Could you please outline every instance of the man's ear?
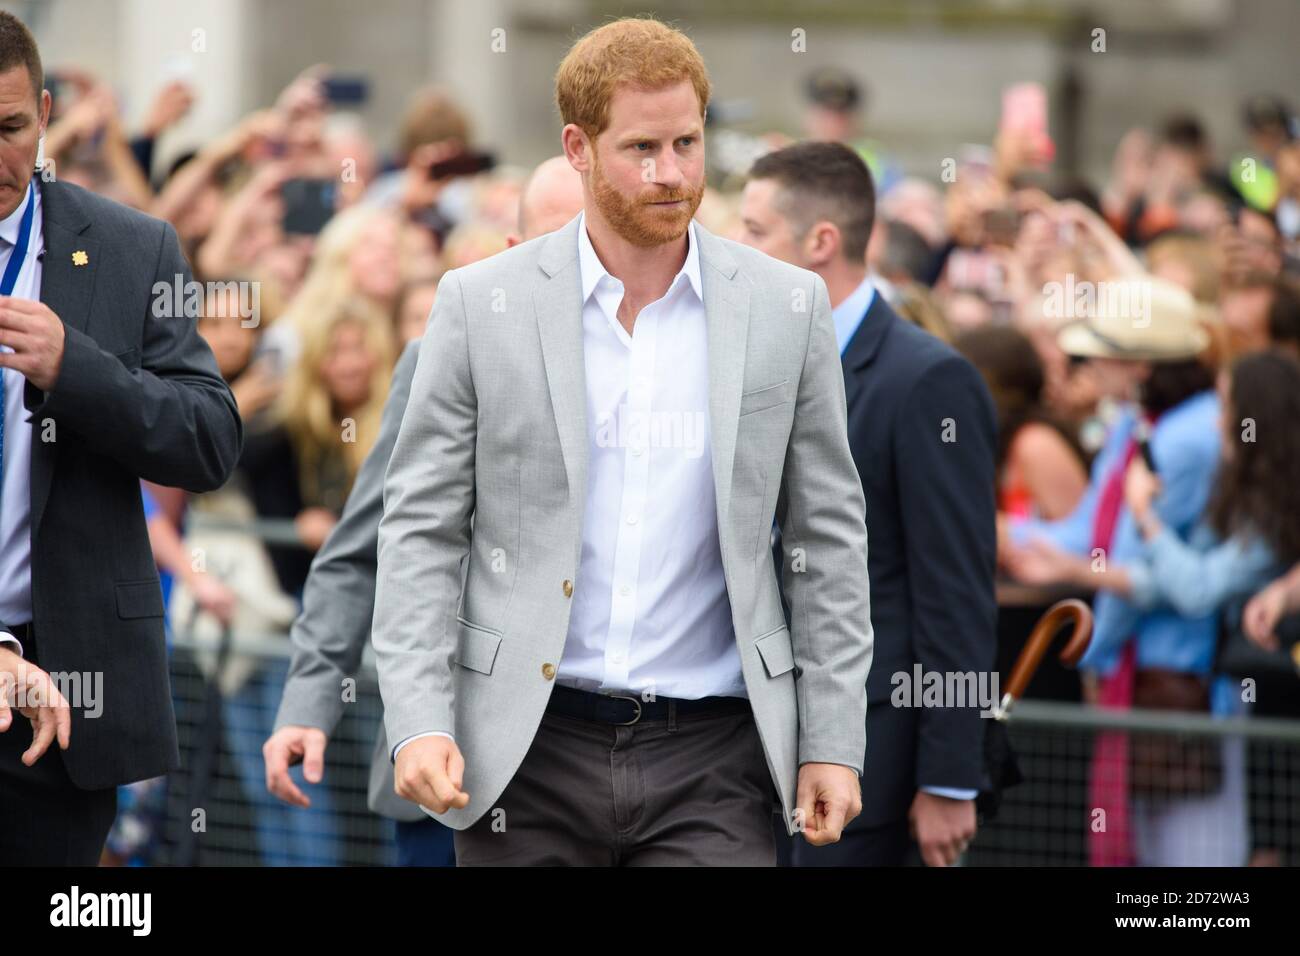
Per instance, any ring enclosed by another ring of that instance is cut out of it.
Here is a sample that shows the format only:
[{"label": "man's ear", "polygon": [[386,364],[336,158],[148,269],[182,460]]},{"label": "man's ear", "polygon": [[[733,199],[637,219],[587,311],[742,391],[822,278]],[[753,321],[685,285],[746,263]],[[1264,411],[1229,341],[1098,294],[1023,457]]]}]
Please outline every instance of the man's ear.
[{"label": "man's ear", "polygon": [[569,123],[562,129],[562,147],[565,155],[569,160],[574,169],[581,173],[589,172],[592,163],[594,146],[585,133],[575,124]]},{"label": "man's ear", "polygon": [[42,89],[39,104],[39,128],[42,135],[46,132],[52,104],[52,98],[50,92],[46,89]]},{"label": "man's ear", "polygon": [[841,244],[838,227],[832,222],[824,220],[816,223],[809,230],[805,239],[805,255],[809,262],[817,266],[825,265],[840,255]]}]

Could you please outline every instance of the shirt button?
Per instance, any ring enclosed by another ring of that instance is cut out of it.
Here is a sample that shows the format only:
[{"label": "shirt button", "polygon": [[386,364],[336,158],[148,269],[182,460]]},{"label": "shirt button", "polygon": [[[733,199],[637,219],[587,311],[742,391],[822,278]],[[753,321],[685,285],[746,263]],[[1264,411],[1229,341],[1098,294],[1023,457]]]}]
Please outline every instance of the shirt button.
[{"label": "shirt button", "polygon": [[626,520],[628,525],[636,525],[638,521],[638,517],[635,515],[629,515]]},{"label": "shirt button", "polygon": [[643,453],[643,449],[640,445],[635,445],[630,448],[632,456],[638,457]]},{"label": "shirt button", "polygon": [[567,579],[563,581],[562,589],[566,598],[571,598],[573,591],[573,585],[571,581]]},{"label": "shirt button", "polygon": [[631,587],[627,585],[623,585],[620,589],[620,594],[625,597],[631,595]]},{"label": "shirt button", "polygon": [[556,668],[553,663],[547,662],[542,665],[542,674],[545,680],[552,680],[556,674]]}]

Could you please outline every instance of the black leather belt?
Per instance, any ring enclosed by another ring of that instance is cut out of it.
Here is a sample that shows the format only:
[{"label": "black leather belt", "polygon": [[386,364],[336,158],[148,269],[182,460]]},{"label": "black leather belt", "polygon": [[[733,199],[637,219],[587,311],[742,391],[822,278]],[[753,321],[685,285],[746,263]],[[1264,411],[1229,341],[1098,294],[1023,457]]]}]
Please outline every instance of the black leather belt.
[{"label": "black leather belt", "polygon": [[718,696],[693,699],[658,697],[652,700],[645,700],[640,696],[607,694],[584,691],[557,684],[553,689],[547,708],[548,713],[611,724],[628,725],[642,721],[673,719],[691,714],[708,713],[722,714],[750,710],[750,704],[747,698]]}]

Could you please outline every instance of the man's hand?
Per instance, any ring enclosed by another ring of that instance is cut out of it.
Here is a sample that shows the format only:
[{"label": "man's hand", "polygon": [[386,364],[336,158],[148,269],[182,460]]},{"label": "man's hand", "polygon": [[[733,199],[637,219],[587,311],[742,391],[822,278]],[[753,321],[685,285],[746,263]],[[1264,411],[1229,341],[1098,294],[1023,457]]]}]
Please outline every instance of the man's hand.
[{"label": "man's hand", "polygon": [[438,814],[444,813],[451,808],[463,808],[468,804],[470,797],[463,789],[464,759],[454,741],[444,736],[429,736],[414,740],[402,747],[397,756],[395,767],[395,792],[402,798],[416,803]]},{"label": "man's hand", "polygon": [[802,831],[805,839],[810,845],[821,846],[838,842],[845,826],[861,812],[862,806],[859,776],[853,769],[839,764],[821,763],[806,763],[799,768],[796,800],[798,817],[802,818]]},{"label": "man's hand", "polygon": [[50,391],[58,378],[64,350],[65,330],[60,318],[43,303],[12,297],[0,296],[0,344],[14,349],[13,354],[0,352],[0,367],[15,369],[37,388],[45,392]]},{"label": "man's hand", "polygon": [[919,790],[909,810],[909,828],[914,839],[918,842],[924,862],[930,866],[951,866],[965,850],[976,831],[976,818],[974,801],[953,799]]},{"label": "man's hand", "polygon": [[264,744],[263,751],[266,773],[266,784],[268,791],[286,803],[306,808],[311,806],[311,800],[293,781],[289,775],[289,767],[302,762],[305,780],[313,784],[319,783],[323,776],[325,751],[327,743],[326,733],[318,728],[288,725],[275,732]]},{"label": "man's hand", "polygon": [[23,764],[30,767],[45,753],[51,742],[57,738],[60,748],[66,751],[70,742],[71,716],[69,704],[46,673],[6,647],[0,647],[0,732],[9,732],[13,721],[12,710],[16,709],[32,723],[34,741],[22,757]]}]

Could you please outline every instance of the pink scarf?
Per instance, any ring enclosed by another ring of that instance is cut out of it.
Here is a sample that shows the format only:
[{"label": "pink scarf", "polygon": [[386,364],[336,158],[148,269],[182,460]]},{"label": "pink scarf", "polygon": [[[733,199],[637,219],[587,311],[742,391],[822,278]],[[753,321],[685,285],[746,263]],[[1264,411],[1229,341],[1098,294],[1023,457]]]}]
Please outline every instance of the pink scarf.
[{"label": "pink scarf", "polygon": [[[1132,842],[1128,779],[1129,739],[1124,731],[1100,731],[1096,736],[1089,777],[1089,858],[1091,866],[1130,866],[1135,864]],[[1093,529],[1093,549],[1100,548],[1108,552],[1124,501],[1124,477],[1138,447],[1131,438],[1121,460],[1108,476],[1100,494]],[[1136,645],[1131,639],[1125,642],[1116,671],[1099,680],[1098,704],[1101,708],[1126,710],[1132,707],[1136,667]],[[1098,808],[1104,811],[1104,830],[1097,831],[1094,815]]]}]

